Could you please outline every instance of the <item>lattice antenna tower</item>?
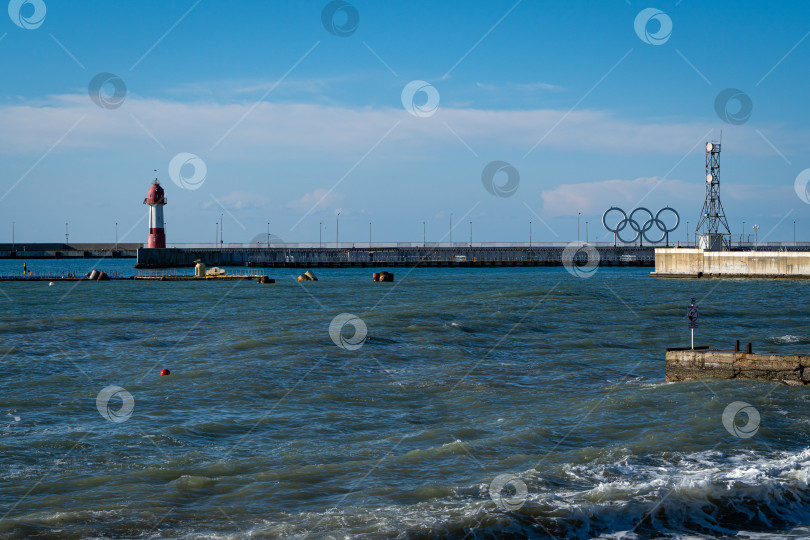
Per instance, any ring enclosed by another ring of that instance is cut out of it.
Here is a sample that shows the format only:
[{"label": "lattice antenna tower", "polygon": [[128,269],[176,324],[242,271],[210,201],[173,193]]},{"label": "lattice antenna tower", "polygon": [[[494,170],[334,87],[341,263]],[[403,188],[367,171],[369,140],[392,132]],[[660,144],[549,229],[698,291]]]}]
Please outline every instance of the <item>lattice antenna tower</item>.
[{"label": "lattice antenna tower", "polygon": [[729,246],[730,230],[720,198],[720,158],[721,144],[717,142],[706,142],[706,195],[700,218],[696,228],[696,234],[722,235],[724,244]]}]

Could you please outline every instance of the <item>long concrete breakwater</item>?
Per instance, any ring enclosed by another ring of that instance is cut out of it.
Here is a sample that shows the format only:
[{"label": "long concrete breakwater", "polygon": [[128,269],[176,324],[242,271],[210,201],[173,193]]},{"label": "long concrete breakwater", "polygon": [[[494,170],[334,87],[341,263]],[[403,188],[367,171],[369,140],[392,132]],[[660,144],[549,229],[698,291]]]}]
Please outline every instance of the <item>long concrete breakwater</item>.
[{"label": "long concrete breakwater", "polygon": [[579,246],[562,243],[525,245],[470,244],[439,245],[401,244],[384,246],[350,245],[335,247],[304,246],[291,244],[263,246],[177,247],[158,249],[138,248],[136,268],[192,267],[197,259],[209,266],[292,267],[297,268],[326,267],[407,267],[411,266],[454,267],[527,266],[561,266],[565,264],[581,266],[654,266],[654,249],[647,246],[615,246],[611,243],[595,243]]}]

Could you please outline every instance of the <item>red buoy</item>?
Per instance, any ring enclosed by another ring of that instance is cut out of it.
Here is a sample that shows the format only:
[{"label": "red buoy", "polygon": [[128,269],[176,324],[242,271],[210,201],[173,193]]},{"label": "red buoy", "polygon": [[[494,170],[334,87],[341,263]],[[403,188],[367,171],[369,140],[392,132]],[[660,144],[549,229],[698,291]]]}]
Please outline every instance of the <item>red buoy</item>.
[{"label": "red buoy", "polygon": [[165,375],[169,375],[171,374],[170,370],[164,368],[160,373],[160,375],[161,377]]}]

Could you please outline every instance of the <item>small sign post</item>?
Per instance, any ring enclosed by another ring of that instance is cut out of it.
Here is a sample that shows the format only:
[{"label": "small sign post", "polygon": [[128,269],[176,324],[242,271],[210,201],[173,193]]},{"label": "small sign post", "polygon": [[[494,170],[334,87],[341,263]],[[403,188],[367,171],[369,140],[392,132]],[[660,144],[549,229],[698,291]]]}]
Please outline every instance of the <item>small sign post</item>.
[{"label": "small sign post", "polygon": [[698,324],[699,318],[699,307],[695,304],[695,300],[693,297],[690,304],[687,307],[687,314],[688,326],[691,331],[691,347],[694,351],[694,330],[700,325]]}]

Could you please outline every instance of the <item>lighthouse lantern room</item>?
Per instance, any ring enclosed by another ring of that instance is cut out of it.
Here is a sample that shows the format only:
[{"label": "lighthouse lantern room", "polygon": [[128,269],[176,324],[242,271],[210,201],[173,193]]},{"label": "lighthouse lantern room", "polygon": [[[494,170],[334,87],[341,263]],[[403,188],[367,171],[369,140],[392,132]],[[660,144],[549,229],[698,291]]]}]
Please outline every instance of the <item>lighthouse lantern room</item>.
[{"label": "lighthouse lantern room", "polygon": [[164,193],[164,191],[156,178],[148,191],[148,197],[144,199],[143,204],[149,205],[149,227],[148,248],[165,248],[166,244],[163,213],[163,207],[167,202]]}]

